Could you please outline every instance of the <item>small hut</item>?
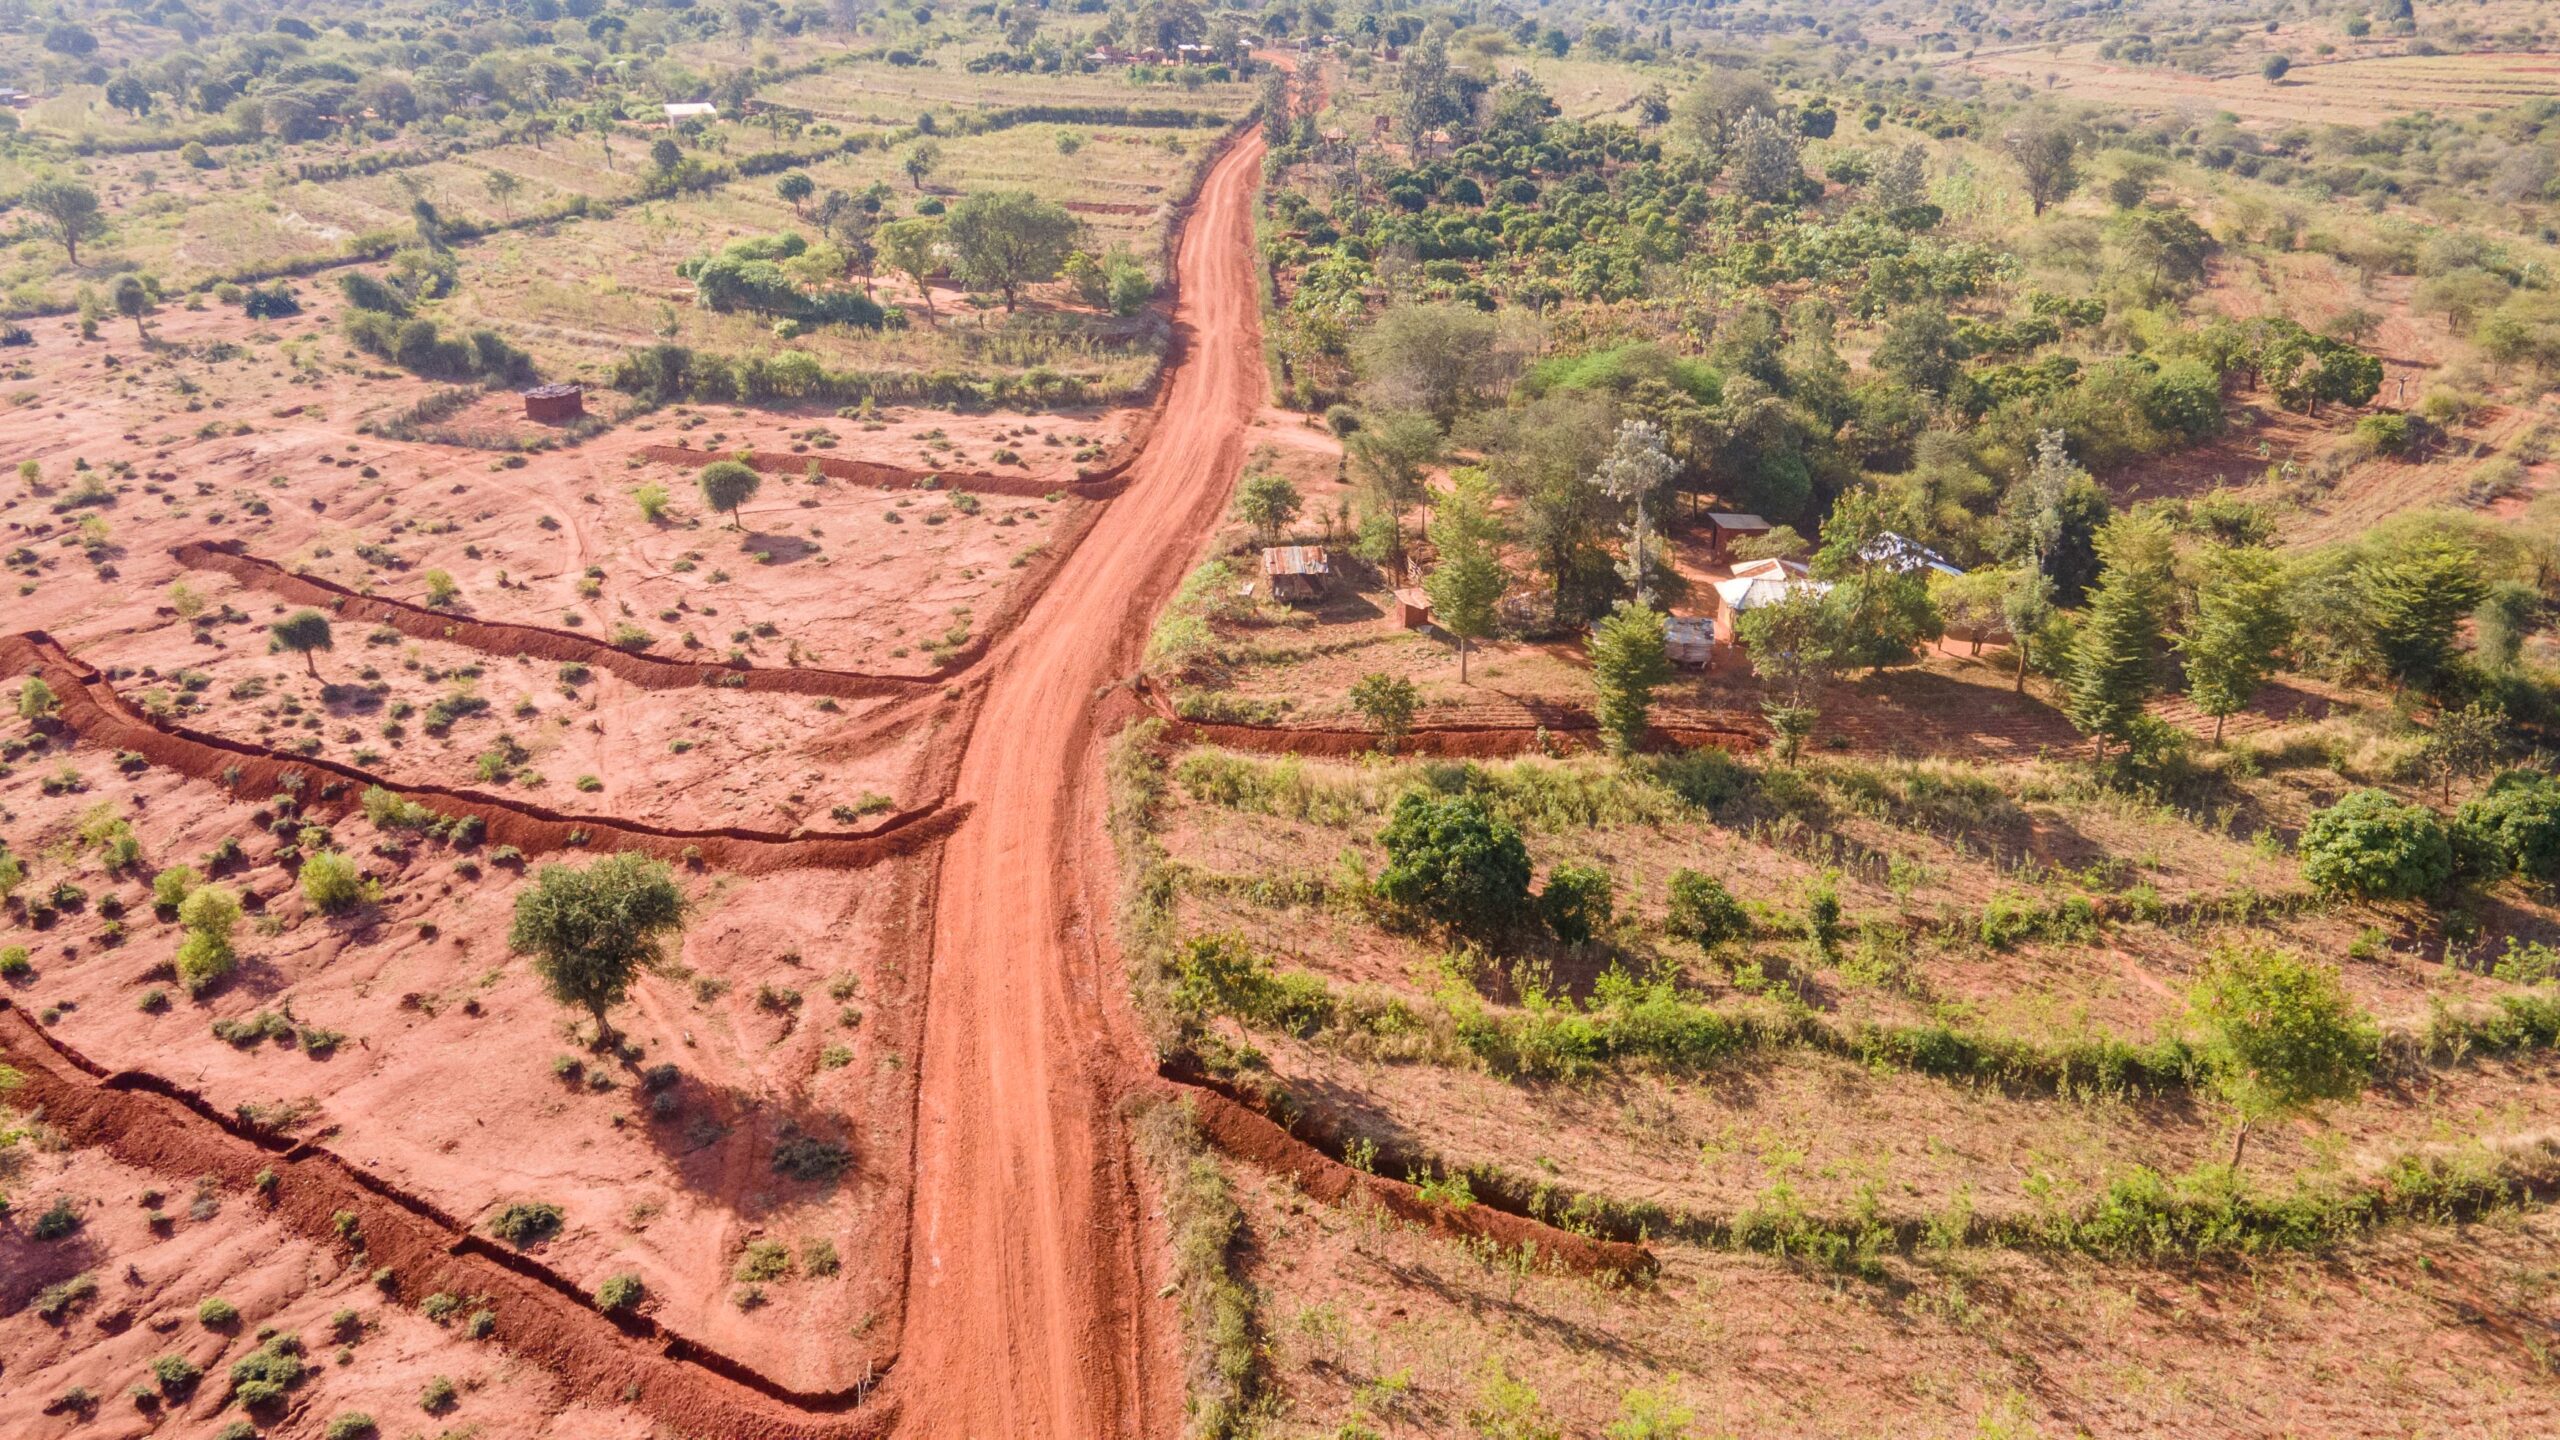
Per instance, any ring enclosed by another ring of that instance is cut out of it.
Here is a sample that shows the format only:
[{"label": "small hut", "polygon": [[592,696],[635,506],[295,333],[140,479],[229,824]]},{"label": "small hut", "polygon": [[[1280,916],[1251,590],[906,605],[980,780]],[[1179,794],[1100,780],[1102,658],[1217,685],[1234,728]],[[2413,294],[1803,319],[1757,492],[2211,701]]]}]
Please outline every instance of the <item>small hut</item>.
[{"label": "small hut", "polygon": [[1421,630],[1431,625],[1431,608],[1428,594],[1419,586],[1397,587],[1393,592],[1393,617],[1399,628],[1407,630]]},{"label": "small hut", "polygon": [[584,417],[582,386],[563,383],[537,386],[521,392],[526,418],[543,423],[571,423]]},{"label": "small hut", "polygon": [[1706,516],[1709,543],[1707,560],[1711,563],[1721,565],[1729,562],[1731,545],[1736,541],[1751,536],[1769,534],[1773,527],[1770,522],[1755,514],[1722,512],[1712,512]]},{"label": "small hut", "polygon": [[1716,629],[1713,618],[1705,616],[1671,616],[1665,621],[1665,641],[1667,657],[1675,664],[1702,668],[1711,666]]},{"label": "small hut", "polygon": [[1329,554],[1322,546],[1280,546],[1266,548],[1263,553],[1263,570],[1274,598],[1291,603],[1321,598],[1330,577]]}]

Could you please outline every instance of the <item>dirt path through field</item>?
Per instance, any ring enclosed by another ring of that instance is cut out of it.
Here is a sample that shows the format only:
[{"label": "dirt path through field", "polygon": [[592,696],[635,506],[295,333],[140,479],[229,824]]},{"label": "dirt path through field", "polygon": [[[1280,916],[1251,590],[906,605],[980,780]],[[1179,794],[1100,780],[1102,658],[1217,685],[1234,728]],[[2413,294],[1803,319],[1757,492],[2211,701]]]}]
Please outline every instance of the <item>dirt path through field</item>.
[{"label": "dirt path through field", "polygon": [[1096,692],[1135,669],[1145,633],[1222,509],[1243,456],[1245,431],[1264,394],[1250,209],[1264,150],[1257,134],[1247,134],[1215,166],[1179,249],[1178,363],[1164,417],[1127,484],[1024,622],[987,658],[988,689],[954,795],[983,801],[945,847],[921,1069],[913,1253],[902,1365],[904,1419],[911,1432],[939,1437],[1105,1437],[1171,1431],[1164,1389],[1146,1359],[1156,1348],[1141,1269],[1142,1205],[1114,1105],[1138,1076],[1114,1033],[1117,984],[1098,939],[1111,917],[1087,912],[1078,873],[1099,820]]}]

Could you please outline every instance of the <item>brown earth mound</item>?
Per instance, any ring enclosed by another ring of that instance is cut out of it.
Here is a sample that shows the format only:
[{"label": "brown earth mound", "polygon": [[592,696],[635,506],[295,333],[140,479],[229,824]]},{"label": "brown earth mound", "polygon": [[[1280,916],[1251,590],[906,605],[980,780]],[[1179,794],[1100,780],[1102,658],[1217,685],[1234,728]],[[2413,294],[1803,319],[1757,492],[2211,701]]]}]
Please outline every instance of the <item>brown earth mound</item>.
[{"label": "brown earth mound", "polygon": [[338,762],[294,755],[173,726],[161,728],[129,708],[101,674],[73,658],[42,631],[0,637],[0,673],[41,675],[60,700],[62,722],[85,740],[140,754],[145,760],[247,795],[269,795],[287,787],[286,776],[323,777],[307,803],[338,814],[354,807],[364,788],[379,787],[446,817],[478,816],[485,841],[531,854],[566,849],[641,851],[662,858],[753,874],[797,867],[859,868],[911,853],[949,833],[968,814],[968,806],[935,803],[895,814],[860,833],[810,832],[787,834],[734,827],[688,831],[604,817],[573,815],[469,790],[397,783]]},{"label": "brown earth mound", "polygon": [[131,1071],[110,1073],[55,1041],[0,997],[0,1053],[26,1077],[18,1096],[40,1108],[47,1123],[71,1145],[97,1147],[126,1163],[178,1179],[214,1175],[227,1188],[258,1194],[262,1174],[274,1176],[262,1196],[270,1216],[290,1231],[343,1246],[350,1262],[384,1274],[384,1294],[412,1306],[435,1292],[487,1297],[497,1342],[584,1393],[614,1394],[678,1431],[760,1440],[863,1440],[886,1434],[898,1417],[893,1403],[866,1406],[880,1379],[843,1390],[813,1393],[782,1388],[740,1362],[668,1331],[646,1314],[607,1316],[596,1311],[578,1287],[534,1258],[501,1248],[432,1206],[365,1173],[323,1148],[264,1135],[224,1116],[200,1097],[153,1075]]}]

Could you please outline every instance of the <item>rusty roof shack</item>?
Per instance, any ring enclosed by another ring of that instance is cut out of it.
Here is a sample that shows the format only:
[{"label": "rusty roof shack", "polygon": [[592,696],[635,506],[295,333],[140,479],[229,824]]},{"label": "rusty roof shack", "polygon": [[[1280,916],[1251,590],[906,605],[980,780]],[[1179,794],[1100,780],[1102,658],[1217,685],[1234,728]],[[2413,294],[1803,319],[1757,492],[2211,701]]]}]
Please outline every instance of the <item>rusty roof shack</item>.
[{"label": "rusty roof shack", "polygon": [[1709,546],[1708,561],[1719,565],[1729,563],[1731,543],[1746,537],[1769,534],[1773,527],[1770,522],[1755,514],[1728,512],[1711,512],[1706,517]]},{"label": "rusty roof shack", "polygon": [[1263,550],[1263,570],[1274,598],[1288,602],[1315,600],[1322,596],[1330,579],[1330,562],[1327,550],[1319,546],[1279,546]]},{"label": "rusty roof shack", "polygon": [[528,419],[543,423],[567,423],[584,418],[582,386],[562,383],[537,386],[521,392],[525,415]]}]

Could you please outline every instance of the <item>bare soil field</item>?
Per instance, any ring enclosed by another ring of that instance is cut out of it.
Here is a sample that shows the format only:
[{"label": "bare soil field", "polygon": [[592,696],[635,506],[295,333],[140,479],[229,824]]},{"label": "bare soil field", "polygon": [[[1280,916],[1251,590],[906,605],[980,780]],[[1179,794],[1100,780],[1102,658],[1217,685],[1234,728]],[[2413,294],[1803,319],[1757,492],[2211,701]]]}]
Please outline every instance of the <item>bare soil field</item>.
[{"label": "bare soil field", "polygon": [[2248,66],[2247,73],[2215,76],[2101,60],[2094,41],[2065,46],[2058,55],[2041,46],[1984,54],[1947,64],[1979,74],[2015,79],[2041,91],[2122,107],[2141,114],[2189,115],[2201,119],[2224,113],[2273,127],[2297,123],[2367,124],[2379,115],[2494,110],[2549,94],[2560,58],[2547,53],[2497,51],[2470,54],[2345,56],[2315,64],[2300,57],[2280,82],[2270,84]]}]

